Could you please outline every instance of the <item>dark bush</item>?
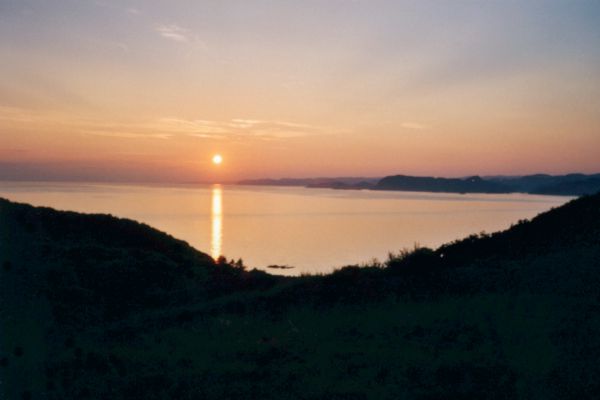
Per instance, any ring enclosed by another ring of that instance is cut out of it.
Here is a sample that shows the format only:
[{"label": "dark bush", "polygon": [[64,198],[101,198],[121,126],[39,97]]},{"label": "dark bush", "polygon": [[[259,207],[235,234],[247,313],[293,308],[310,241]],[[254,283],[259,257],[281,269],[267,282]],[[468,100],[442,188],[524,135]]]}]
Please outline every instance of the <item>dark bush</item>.
[{"label": "dark bush", "polygon": [[409,272],[418,274],[425,273],[438,269],[441,265],[441,258],[431,249],[423,247],[418,247],[411,251],[405,249],[398,254],[390,254],[388,261],[385,264],[389,270],[396,272]]},{"label": "dark bush", "polygon": [[70,337],[65,340],[65,347],[68,348],[73,348],[75,343],[75,341],[73,337]]}]

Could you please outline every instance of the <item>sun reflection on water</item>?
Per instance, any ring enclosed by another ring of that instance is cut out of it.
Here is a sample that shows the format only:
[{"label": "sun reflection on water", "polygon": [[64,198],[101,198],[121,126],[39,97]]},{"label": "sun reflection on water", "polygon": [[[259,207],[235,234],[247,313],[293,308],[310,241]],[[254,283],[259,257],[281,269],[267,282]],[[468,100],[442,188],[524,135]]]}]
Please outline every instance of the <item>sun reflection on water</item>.
[{"label": "sun reflection on water", "polygon": [[215,260],[222,255],[222,189],[220,185],[214,185],[212,189],[211,226],[211,245],[210,247],[211,255]]}]

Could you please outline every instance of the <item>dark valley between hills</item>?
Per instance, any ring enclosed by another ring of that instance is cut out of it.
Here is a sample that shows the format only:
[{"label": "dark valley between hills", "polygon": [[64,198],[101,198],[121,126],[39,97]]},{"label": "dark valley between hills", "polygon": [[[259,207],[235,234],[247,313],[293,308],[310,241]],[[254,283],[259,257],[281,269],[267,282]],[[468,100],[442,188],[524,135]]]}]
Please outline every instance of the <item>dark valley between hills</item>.
[{"label": "dark valley between hills", "polygon": [[330,274],[295,277],[276,276],[246,268],[241,260],[214,259],[179,240],[143,224],[106,215],[90,215],[59,211],[0,200],[0,326],[1,398],[12,399],[405,399],[587,399],[600,392],[600,295],[600,194],[585,196],[496,233],[473,235],[435,249],[417,248],[390,255],[385,262],[345,267]]}]

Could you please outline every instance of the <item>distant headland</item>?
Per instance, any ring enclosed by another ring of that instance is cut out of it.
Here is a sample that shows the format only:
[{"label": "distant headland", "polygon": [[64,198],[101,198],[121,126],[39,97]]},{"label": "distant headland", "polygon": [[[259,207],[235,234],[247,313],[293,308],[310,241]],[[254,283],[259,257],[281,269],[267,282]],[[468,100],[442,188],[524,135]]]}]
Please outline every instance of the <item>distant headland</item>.
[{"label": "distant headland", "polygon": [[595,193],[600,191],[600,174],[590,174],[572,173],[574,174],[558,175],[539,174],[519,176],[473,176],[461,178],[453,178],[418,176],[396,175],[387,176],[382,178],[364,177],[335,177],[301,178],[263,179],[243,180],[236,183],[243,185],[291,186],[300,186],[312,188],[355,189],[430,192],[459,193],[522,193],[552,195],[577,196]]}]

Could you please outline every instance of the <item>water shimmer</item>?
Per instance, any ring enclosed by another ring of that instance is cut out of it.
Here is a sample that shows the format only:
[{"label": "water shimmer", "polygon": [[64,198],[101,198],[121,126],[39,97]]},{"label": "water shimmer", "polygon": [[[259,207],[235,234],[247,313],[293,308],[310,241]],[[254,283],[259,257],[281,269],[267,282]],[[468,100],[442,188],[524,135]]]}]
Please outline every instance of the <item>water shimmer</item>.
[{"label": "water shimmer", "polygon": [[[518,194],[489,195],[367,191],[224,185],[182,185],[160,186],[66,183],[0,182],[0,196],[16,201],[65,210],[93,213],[105,213],[138,220],[186,241],[198,249],[215,257],[222,254],[230,258],[242,258],[247,266],[268,270],[274,273],[299,274],[305,272],[328,272],[336,267],[370,261],[374,258],[385,259],[389,251],[395,251],[418,244],[432,247],[474,233],[508,228],[511,224],[567,202],[572,198]],[[286,265],[296,267],[292,269],[269,269],[269,265]]]}]

